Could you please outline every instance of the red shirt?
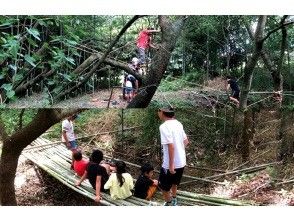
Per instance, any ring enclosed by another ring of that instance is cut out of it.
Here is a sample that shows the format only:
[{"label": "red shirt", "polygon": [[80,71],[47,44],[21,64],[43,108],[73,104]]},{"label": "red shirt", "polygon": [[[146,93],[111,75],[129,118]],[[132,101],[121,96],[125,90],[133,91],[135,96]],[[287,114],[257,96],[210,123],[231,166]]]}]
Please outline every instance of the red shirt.
[{"label": "red shirt", "polygon": [[149,32],[145,29],[146,30],[142,30],[139,34],[137,41],[137,47],[145,49],[149,47],[150,39]]},{"label": "red shirt", "polygon": [[79,176],[83,176],[84,173],[89,162],[86,160],[82,159],[81,161],[74,161],[74,170],[78,175]]}]

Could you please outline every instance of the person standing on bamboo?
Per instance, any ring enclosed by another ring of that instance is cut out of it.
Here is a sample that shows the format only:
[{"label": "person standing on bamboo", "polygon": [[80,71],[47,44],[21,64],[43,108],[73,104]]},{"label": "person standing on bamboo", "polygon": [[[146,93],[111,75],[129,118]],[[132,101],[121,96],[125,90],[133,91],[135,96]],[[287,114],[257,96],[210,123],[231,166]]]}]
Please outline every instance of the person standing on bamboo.
[{"label": "person standing on bamboo", "polygon": [[175,114],[173,108],[169,107],[159,109],[158,114],[159,118],[164,122],[159,126],[160,134],[161,144],[163,152],[163,161],[159,177],[159,187],[162,191],[165,202],[164,205],[167,206],[171,205],[176,206],[177,204],[177,188],[180,184],[184,169],[186,165],[186,154],[185,149],[189,143],[187,136],[184,131],[183,126],[179,121],[175,119]]},{"label": "person standing on bamboo", "polygon": [[137,47],[139,59],[139,64],[141,65],[145,64],[146,60],[146,50],[150,47],[155,49],[159,49],[156,46],[151,43],[151,34],[154,33],[158,33],[161,31],[159,30],[155,30],[151,28],[146,28],[148,29],[144,29],[141,31],[140,32],[137,39]]},{"label": "person standing on bamboo", "polygon": [[77,117],[77,115],[71,115],[66,119],[62,121],[62,141],[68,149],[72,151],[72,158],[71,169],[73,169],[74,159],[73,155],[78,149],[78,145],[76,140],[76,136],[74,132],[74,127],[73,122]]}]

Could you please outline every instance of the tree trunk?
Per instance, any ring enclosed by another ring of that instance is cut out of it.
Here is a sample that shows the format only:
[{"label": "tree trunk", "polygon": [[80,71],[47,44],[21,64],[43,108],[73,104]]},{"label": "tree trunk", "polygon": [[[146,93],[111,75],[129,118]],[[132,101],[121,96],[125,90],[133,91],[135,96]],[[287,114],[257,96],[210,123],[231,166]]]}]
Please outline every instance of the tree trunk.
[{"label": "tree trunk", "polygon": [[244,162],[248,161],[248,160],[250,156],[250,146],[252,145],[253,133],[253,129],[252,114],[252,110],[245,110],[244,115],[244,119],[242,135],[241,153],[242,157],[242,161]]},{"label": "tree trunk", "polygon": [[182,17],[175,22],[171,22],[168,18],[168,16],[159,16],[159,21],[162,33],[162,41],[159,45],[159,48],[152,60],[150,68],[145,80],[143,80],[143,85],[141,90],[127,107],[130,108],[144,108],[148,106],[159,85],[164,73],[165,73],[168,64],[171,56],[171,54],[174,49],[176,42],[184,23],[184,17]]},{"label": "tree trunk", "polygon": [[294,155],[294,111],[284,110],[281,113],[282,117],[281,119],[281,123],[279,135],[281,140],[281,144],[278,151],[277,160],[280,161],[285,161],[289,159],[293,159]]},{"label": "tree trunk", "polygon": [[[18,159],[23,149],[47,130],[53,125],[55,124],[65,117],[79,111],[75,109],[68,110],[48,109],[41,109],[30,123],[25,127],[17,131],[10,136],[4,135],[2,131],[0,134],[3,139],[3,144],[0,165],[0,193],[1,205],[17,205],[16,200],[15,194],[14,183],[15,175],[17,167]],[[3,130],[3,126],[1,126],[0,130]]]},{"label": "tree trunk", "polygon": [[266,22],[267,16],[259,16],[258,22],[255,34],[255,39],[254,37],[255,43],[255,47],[252,56],[249,60],[245,67],[244,72],[243,83],[241,91],[240,104],[240,108],[244,110],[247,106],[247,101],[249,92],[251,88],[252,79],[253,75],[253,71],[256,65],[258,60],[261,53],[262,48],[264,40],[263,35]]}]

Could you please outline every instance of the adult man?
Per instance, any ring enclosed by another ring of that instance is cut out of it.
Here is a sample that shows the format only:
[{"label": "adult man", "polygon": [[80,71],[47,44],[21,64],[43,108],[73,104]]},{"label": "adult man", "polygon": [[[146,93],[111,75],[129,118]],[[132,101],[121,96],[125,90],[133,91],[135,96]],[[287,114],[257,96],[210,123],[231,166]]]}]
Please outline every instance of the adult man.
[{"label": "adult man", "polygon": [[236,80],[233,77],[229,76],[228,76],[226,77],[227,81],[227,85],[226,90],[228,91],[230,87],[232,91],[232,93],[229,97],[231,101],[232,101],[237,105],[235,106],[239,107],[239,98],[240,90]]},{"label": "adult man", "polygon": [[186,156],[185,149],[189,142],[182,125],[179,121],[175,119],[175,114],[173,109],[169,107],[170,108],[163,108],[159,109],[158,114],[159,118],[164,122],[159,126],[161,142],[163,153],[163,161],[159,177],[159,186],[162,190],[164,199],[165,201],[164,205],[168,206],[171,205],[177,205],[177,197],[176,199],[177,188],[180,183],[186,163]]},{"label": "adult man", "polygon": [[157,30],[154,30],[149,28],[147,29],[143,29],[139,34],[137,40],[137,46],[139,58],[139,64],[141,65],[145,63],[146,61],[146,49],[148,49],[150,47],[157,49],[157,47],[151,43],[151,37],[150,37],[152,33],[157,33],[161,31]]},{"label": "adult man", "polygon": [[68,117],[64,120],[62,122],[62,142],[65,144],[68,149],[72,151],[72,160],[71,167],[73,170],[73,166],[74,160],[73,155],[78,149],[78,145],[76,140],[76,136],[74,132],[74,129],[73,122],[77,117],[77,115],[72,115]]}]

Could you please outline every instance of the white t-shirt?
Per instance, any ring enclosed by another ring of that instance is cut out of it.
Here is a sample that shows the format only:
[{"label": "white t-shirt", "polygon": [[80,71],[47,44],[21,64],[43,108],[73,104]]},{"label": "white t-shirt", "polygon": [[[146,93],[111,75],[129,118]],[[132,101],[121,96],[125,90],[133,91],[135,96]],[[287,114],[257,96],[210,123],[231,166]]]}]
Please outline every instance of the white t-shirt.
[{"label": "white t-shirt", "polygon": [[[74,129],[72,121],[70,121],[67,119],[66,119],[62,121],[62,132],[65,131],[66,133],[66,135],[68,139],[68,141],[72,141],[76,140],[75,134],[74,133]],[[65,142],[63,135],[62,136],[62,142]]]},{"label": "white t-shirt", "polygon": [[187,137],[183,128],[183,126],[179,121],[175,119],[170,119],[172,120],[167,120],[159,127],[160,131],[161,143],[163,150],[163,162],[162,167],[166,169],[169,169],[169,161],[168,144],[172,143],[174,146],[174,163],[175,169],[184,167],[186,164],[186,157],[184,141]]},{"label": "white t-shirt", "polygon": [[131,88],[132,88],[132,84],[131,81],[127,80],[126,83],[126,87]]}]

